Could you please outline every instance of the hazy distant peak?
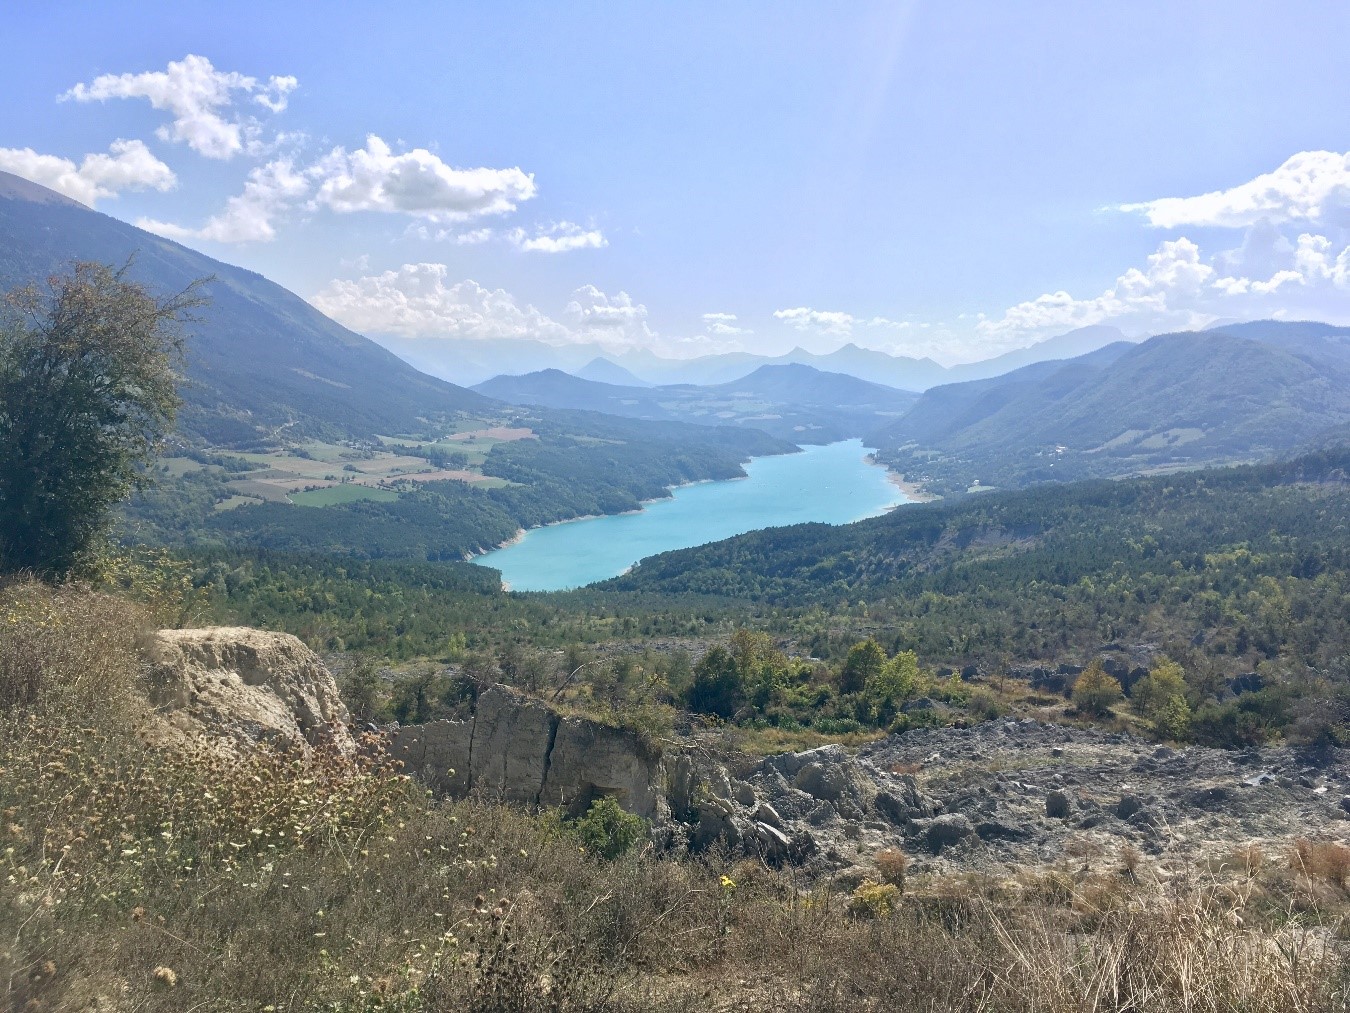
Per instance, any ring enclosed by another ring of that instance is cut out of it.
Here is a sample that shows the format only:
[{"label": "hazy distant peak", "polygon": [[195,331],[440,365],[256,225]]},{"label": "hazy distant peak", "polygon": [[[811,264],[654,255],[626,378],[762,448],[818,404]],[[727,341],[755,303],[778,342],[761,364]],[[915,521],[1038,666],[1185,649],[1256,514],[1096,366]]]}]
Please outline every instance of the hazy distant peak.
[{"label": "hazy distant peak", "polygon": [[597,356],[575,371],[575,375],[584,379],[616,385],[644,387],[651,385],[629,369],[604,356]]}]

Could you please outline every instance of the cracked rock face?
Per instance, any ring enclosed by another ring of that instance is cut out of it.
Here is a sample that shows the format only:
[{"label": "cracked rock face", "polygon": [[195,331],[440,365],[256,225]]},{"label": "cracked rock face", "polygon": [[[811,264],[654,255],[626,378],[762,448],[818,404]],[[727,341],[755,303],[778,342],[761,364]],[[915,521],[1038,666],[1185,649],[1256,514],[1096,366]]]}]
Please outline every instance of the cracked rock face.
[{"label": "cracked rock face", "polygon": [[356,747],[348,726],[350,718],[332,676],[319,658],[294,636],[248,628],[218,628],[158,631],[145,647],[147,692],[164,735],[198,738],[223,753],[237,755],[260,742],[309,755],[315,747],[325,746],[351,757]]},{"label": "cracked rock face", "polygon": [[391,733],[391,754],[438,793],[459,798],[474,791],[488,798],[529,806],[559,806],[582,813],[599,796],[614,797],[627,809],[651,820],[664,814],[664,796],[660,791],[659,762],[648,759],[634,734],[584,719],[560,716],[539,701],[498,685],[479,694],[473,717],[463,721],[441,721],[395,728]]}]

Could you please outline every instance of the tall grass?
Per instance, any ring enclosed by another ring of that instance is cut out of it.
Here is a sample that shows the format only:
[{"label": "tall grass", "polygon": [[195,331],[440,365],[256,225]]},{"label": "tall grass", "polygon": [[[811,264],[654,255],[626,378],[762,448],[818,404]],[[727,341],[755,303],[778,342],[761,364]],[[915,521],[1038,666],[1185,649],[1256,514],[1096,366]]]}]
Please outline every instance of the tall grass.
[{"label": "tall grass", "polygon": [[[1304,847],[1308,874],[1275,864],[1241,870],[1231,884],[1166,885],[1136,861],[1126,876],[1114,854],[1093,871],[1028,872],[1016,881],[906,876],[903,855],[882,855],[880,874],[905,884],[860,918],[849,892],[717,852],[700,860],[671,861],[642,844],[612,861],[602,860],[548,820],[478,800],[437,804],[369,749],[354,763],[320,752],[308,762],[263,750],[239,762],[148,746],[136,733],[134,614],[88,591],[25,588],[0,601],[16,617],[0,647],[14,685],[0,722],[0,1009],[137,1011],[485,1011],[489,1013],[749,1010],[1102,1011],[1322,1013],[1345,1008],[1345,960],[1333,920],[1339,856]],[[1283,891],[1308,890],[1308,875],[1318,875],[1316,906],[1287,904]]]}]

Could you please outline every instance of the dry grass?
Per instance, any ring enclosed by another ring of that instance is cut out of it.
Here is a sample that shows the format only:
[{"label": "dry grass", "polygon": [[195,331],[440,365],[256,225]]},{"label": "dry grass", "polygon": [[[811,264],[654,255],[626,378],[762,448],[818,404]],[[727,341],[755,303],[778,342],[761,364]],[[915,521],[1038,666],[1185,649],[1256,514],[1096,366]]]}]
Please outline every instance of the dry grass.
[{"label": "dry grass", "polygon": [[54,588],[36,581],[20,580],[0,586],[0,714],[21,709],[26,711],[101,714],[127,699],[127,691],[136,673],[136,642],[147,626],[141,609],[122,599],[73,584]]},{"label": "dry grass", "polygon": [[[1285,883],[1307,878],[1286,869],[1264,870],[1239,889],[1129,879],[1118,871],[1059,868],[1002,880],[976,876],[871,884],[864,898],[716,852],[699,860],[672,861],[641,847],[610,863],[599,860],[534,816],[484,802],[434,803],[396,772],[371,761],[350,766],[323,754],[308,764],[266,752],[238,764],[154,751],[98,706],[99,694],[47,692],[58,671],[44,659],[36,703],[6,708],[0,758],[0,1009],[169,1011],[479,1011],[483,1013],[678,1013],[721,1010],[902,1011],[1330,1013],[1344,1008],[1346,962],[1334,934],[1308,931],[1303,918],[1280,917]],[[58,645],[93,637],[106,605],[61,599]],[[135,663],[130,637],[94,656],[105,691]],[[1294,846],[1303,868],[1333,875],[1331,851]],[[878,870],[902,870],[904,857],[878,856]]]},{"label": "dry grass", "polygon": [[1297,838],[1291,843],[1289,860],[1291,868],[1296,872],[1311,879],[1320,880],[1344,890],[1350,882],[1350,847],[1338,842],[1321,841],[1317,842],[1304,838]]}]

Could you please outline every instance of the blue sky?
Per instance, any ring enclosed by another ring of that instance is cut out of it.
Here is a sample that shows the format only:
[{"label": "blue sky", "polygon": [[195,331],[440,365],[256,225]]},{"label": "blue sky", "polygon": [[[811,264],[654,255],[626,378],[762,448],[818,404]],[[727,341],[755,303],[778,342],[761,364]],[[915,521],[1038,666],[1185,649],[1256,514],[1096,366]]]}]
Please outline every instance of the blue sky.
[{"label": "blue sky", "polygon": [[797,344],[822,352],[846,341],[951,362],[980,358],[1088,323],[1114,323],[1133,335],[1253,316],[1350,320],[1350,77],[1343,68],[1350,7],[1342,3],[925,4],[695,3],[488,4],[20,3],[5,15],[12,44],[1,67],[0,166],[283,283],[358,331],[411,338],[523,337],[647,346],[675,356],[735,348],[779,353]]}]

